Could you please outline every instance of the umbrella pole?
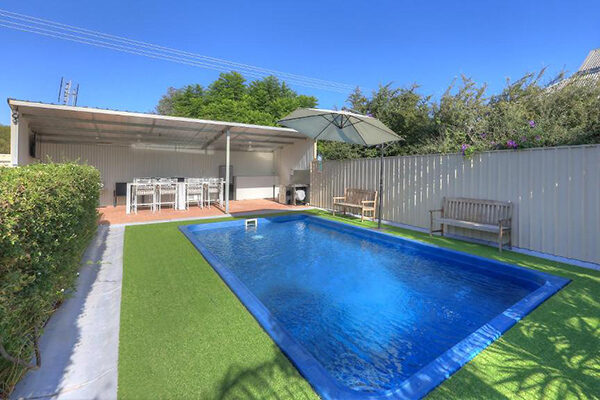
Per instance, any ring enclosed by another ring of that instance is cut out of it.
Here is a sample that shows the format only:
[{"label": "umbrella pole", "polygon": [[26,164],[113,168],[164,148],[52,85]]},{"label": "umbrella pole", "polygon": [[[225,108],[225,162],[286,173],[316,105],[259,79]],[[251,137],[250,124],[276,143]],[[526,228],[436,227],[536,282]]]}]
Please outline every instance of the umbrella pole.
[{"label": "umbrella pole", "polygon": [[381,151],[380,160],[380,164],[379,191],[378,214],[378,229],[381,229],[382,212],[383,188],[383,162],[384,150],[384,146],[383,142],[380,146]]}]

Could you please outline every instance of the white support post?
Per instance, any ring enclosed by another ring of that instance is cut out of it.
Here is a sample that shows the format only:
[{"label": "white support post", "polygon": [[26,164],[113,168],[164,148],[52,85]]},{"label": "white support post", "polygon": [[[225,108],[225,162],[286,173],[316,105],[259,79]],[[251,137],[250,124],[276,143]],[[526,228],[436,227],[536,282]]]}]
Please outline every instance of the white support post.
[{"label": "white support post", "polygon": [[11,147],[10,151],[11,157],[11,165],[15,166],[19,165],[19,150],[20,152],[19,145],[20,141],[19,134],[19,114],[17,110],[11,110],[12,114],[11,116],[10,133],[10,143]]},{"label": "white support post", "polygon": [[127,183],[126,188],[126,214],[130,214],[131,210],[131,183]]},{"label": "white support post", "polygon": [[226,158],[225,175],[226,173],[225,182],[225,211],[228,215],[229,211],[230,185],[230,131],[228,128],[226,131]]}]

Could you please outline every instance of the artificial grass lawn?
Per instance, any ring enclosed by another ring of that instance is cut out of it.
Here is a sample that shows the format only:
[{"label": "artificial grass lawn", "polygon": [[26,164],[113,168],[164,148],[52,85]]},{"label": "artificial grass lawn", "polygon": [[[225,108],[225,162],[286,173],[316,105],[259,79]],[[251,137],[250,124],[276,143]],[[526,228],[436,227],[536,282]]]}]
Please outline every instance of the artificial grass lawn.
[{"label": "artificial grass lawn", "polygon": [[[119,398],[253,398],[294,399],[317,398],[316,394],[194,247],[178,229],[179,225],[214,221],[203,220],[131,226],[126,228],[124,250],[124,273],[122,295],[119,355]],[[425,234],[395,227],[385,227],[391,233],[567,277],[574,281],[535,310],[430,394],[428,398],[437,399],[523,398],[530,399],[598,398],[600,383],[600,301],[600,272],[581,268],[506,251],[500,255],[495,248],[438,237],[431,238]],[[320,211],[311,211],[315,214],[363,226],[374,226],[371,222],[361,223],[349,218],[335,217]]]}]

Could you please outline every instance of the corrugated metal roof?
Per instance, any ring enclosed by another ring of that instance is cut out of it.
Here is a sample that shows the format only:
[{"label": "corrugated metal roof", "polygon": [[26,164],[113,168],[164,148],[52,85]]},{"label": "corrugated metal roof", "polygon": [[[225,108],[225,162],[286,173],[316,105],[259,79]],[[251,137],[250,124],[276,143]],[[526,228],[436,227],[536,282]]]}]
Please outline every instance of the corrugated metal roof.
[{"label": "corrugated metal roof", "polygon": [[595,49],[590,51],[577,72],[576,72],[571,76],[558,82],[551,83],[548,88],[554,90],[560,89],[569,84],[573,84],[587,86],[597,84],[600,80],[600,49]]},{"label": "corrugated metal roof", "polygon": [[107,144],[155,147],[171,147],[207,150],[219,150],[225,148],[225,131],[229,130],[231,137],[231,149],[238,151],[271,151],[307,138],[295,130],[287,128],[168,116],[153,114],[63,105],[8,99],[11,110],[18,110],[19,116],[27,121],[32,132],[36,134],[37,140],[53,143]]},{"label": "corrugated metal roof", "polygon": [[592,70],[600,67],[600,49],[595,49],[590,51],[588,55],[580,67],[578,71],[579,72],[584,72],[588,70]]}]

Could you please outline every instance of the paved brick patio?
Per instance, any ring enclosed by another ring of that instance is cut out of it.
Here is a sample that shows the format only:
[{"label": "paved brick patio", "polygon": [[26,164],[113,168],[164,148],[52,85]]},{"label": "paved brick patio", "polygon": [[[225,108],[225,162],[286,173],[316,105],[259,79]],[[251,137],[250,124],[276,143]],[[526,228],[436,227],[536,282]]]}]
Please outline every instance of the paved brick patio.
[{"label": "paved brick patio", "polygon": [[[157,221],[175,219],[200,218],[224,216],[225,214],[224,210],[219,207],[215,206],[200,208],[196,206],[192,206],[187,210],[175,210],[168,208],[163,209],[154,213],[149,210],[139,210],[137,214],[126,214],[124,205],[120,205],[115,207],[111,206],[105,207],[101,207],[97,210],[101,213],[100,223],[109,225]],[[257,200],[248,200],[230,201],[230,214],[233,215],[240,213],[280,211],[306,209],[310,207],[300,206],[293,206],[281,204],[269,199],[259,199]]]}]

